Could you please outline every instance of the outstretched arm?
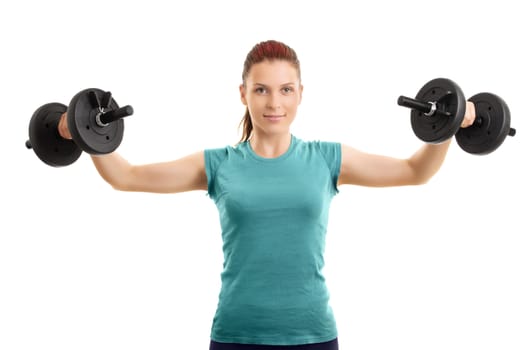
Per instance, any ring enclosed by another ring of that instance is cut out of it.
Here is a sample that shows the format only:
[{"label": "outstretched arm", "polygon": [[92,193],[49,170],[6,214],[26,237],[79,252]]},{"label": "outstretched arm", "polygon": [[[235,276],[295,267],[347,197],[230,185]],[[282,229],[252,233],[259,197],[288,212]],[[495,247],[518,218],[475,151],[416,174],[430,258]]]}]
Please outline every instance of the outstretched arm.
[{"label": "outstretched arm", "polygon": [[[116,152],[103,155],[92,155],[91,157],[94,164],[101,177],[115,189],[125,191],[164,193],[174,193],[195,190],[207,190],[207,180],[205,169],[204,151],[200,151],[189,155],[174,161],[141,165],[132,165]],[[66,114],[61,117],[58,128],[61,136],[67,139],[71,139],[71,135],[67,127]]]},{"label": "outstretched arm", "polygon": [[[438,171],[443,163],[452,140],[448,140],[440,144],[425,144],[409,158],[403,159],[365,153],[346,145],[342,145],[342,161],[338,185],[349,184],[377,187],[415,185],[424,184]],[[473,122],[475,118],[475,108],[473,103],[467,101],[467,106],[464,119],[461,127],[469,127]]]},{"label": "outstretched arm", "polygon": [[117,190],[128,191],[162,193],[175,193],[196,190],[207,190],[207,180],[205,171],[204,152],[200,151],[195,153],[173,161],[141,165],[132,165],[116,152],[110,154],[99,156],[92,155],[91,157],[96,168],[104,180]]}]

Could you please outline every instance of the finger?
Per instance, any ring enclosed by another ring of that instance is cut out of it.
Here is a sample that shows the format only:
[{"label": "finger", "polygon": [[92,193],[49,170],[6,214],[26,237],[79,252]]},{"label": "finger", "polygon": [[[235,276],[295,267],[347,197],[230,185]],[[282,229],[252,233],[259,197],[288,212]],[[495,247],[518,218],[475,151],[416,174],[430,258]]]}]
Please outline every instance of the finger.
[{"label": "finger", "polygon": [[464,128],[468,127],[472,125],[475,119],[475,105],[471,102],[468,101],[466,105],[466,109],[464,118],[461,124],[461,127]]},{"label": "finger", "polygon": [[63,138],[68,139],[72,139],[72,137],[67,127],[67,123],[66,114],[64,113],[61,117],[59,121],[58,128],[59,133]]}]

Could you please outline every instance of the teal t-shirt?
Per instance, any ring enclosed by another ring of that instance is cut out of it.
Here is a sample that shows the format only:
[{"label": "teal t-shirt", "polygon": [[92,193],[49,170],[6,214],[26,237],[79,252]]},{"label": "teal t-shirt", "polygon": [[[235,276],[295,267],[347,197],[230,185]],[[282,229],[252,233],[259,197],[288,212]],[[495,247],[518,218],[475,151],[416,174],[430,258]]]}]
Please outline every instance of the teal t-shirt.
[{"label": "teal t-shirt", "polygon": [[224,260],[219,300],[211,331],[211,339],[218,342],[252,344],[283,345],[305,344],[329,341],[337,337],[336,323],[329,301],[329,293],[323,276],[325,241],[330,203],[334,195],[338,193],[337,185],[341,160],[341,147],[338,142],[304,141],[292,135],[290,145],[286,153],[276,158],[264,158],[257,155],[247,141],[234,146],[205,150],[205,162],[208,185],[208,194],[218,208],[222,234]]}]

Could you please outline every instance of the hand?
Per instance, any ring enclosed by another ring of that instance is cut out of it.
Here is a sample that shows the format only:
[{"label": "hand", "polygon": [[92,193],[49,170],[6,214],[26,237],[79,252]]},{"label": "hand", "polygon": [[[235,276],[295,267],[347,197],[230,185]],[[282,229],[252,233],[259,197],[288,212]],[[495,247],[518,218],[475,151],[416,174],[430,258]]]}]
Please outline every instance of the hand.
[{"label": "hand", "polygon": [[466,105],[465,115],[461,124],[461,128],[465,128],[471,126],[474,122],[476,118],[476,114],[475,107],[474,103],[468,101],[467,100]]},{"label": "hand", "polygon": [[71,140],[72,138],[72,136],[68,128],[67,123],[67,115],[65,112],[60,118],[58,125],[58,131],[61,137],[62,137],[65,139]]}]

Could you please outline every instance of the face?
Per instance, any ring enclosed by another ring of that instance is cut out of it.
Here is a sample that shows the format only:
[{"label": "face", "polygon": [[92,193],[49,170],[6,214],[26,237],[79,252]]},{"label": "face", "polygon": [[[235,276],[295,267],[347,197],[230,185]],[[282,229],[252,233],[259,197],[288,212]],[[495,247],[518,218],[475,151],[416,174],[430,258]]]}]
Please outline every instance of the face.
[{"label": "face", "polygon": [[300,82],[297,69],[289,62],[282,60],[276,60],[270,61],[266,60],[252,66],[246,79],[245,84],[240,85],[241,99],[242,103],[247,106],[250,113],[253,127],[255,133],[262,132],[266,134],[272,134],[289,133],[289,127],[295,118],[298,107],[301,101],[303,87]]}]

